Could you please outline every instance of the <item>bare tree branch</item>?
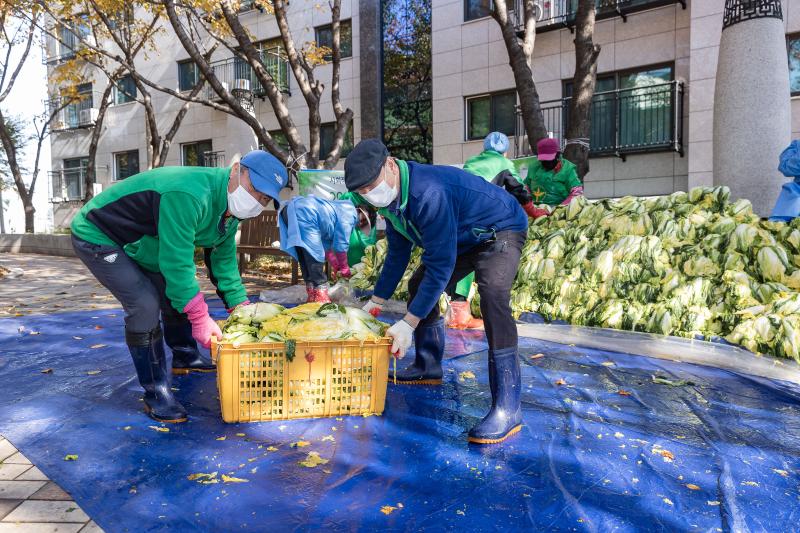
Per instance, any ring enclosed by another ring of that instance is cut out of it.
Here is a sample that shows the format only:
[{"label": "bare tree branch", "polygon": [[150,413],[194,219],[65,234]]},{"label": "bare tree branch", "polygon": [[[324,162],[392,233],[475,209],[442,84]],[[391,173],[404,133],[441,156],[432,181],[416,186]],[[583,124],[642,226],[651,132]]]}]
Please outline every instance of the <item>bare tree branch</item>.
[{"label": "bare tree branch", "polygon": [[[28,57],[34,37],[36,26],[35,21],[38,15],[34,13],[31,22],[26,40],[25,49],[18,63],[11,76],[5,89],[0,96],[0,102],[3,102],[7,97],[13,87],[20,72]],[[5,65],[4,64],[2,79],[0,79],[0,89],[2,86],[6,79],[6,71],[13,43],[9,40],[7,61]]]}]

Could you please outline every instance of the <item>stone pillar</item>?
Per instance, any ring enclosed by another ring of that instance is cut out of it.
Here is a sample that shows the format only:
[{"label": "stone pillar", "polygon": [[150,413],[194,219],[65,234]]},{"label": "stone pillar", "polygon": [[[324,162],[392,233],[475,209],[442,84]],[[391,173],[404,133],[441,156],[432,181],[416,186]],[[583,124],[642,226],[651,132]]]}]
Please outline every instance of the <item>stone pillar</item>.
[{"label": "stone pillar", "polygon": [[382,90],[383,86],[382,53],[382,2],[378,0],[359,0],[359,36],[360,58],[360,93],[361,119],[360,138],[383,138],[383,128]]},{"label": "stone pillar", "polygon": [[789,78],[783,20],[780,0],[726,0],[716,79],[714,114],[713,156],[714,184],[730,186],[733,198],[748,198],[758,215],[768,216],[786,179],[777,171],[779,153],[789,144],[791,133],[791,116]]}]

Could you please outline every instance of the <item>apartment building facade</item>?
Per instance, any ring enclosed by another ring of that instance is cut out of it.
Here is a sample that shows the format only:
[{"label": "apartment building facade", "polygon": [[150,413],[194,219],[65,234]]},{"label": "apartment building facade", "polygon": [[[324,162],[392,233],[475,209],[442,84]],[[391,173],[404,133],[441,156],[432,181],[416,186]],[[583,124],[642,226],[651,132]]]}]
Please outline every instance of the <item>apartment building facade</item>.
[{"label": "apartment building facade", "polygon": [[[592,114],[590,173],[585,177],[586,194],[592,198],[665,194],[713,182],[713,100],[724,0],[599,0],[595,41],[602,46],[598,61],[598,83]],[[428,89],[414,92],[416,98],[426,98],[428,127],[419,130],[433,149],[423,152],[436,164],[461,165],[469,157],[481,151],[483,135],[495,130],[507,132],[515,145],[510,155],[524,156],[530,152],[519,123],[514,80],[499,27],[487,13],[491,0],[437,0],[397,2],[384,0],[382,15],[378,0],[342,0],[343,56],[340,87],[343,104],[354,112],[348,145],[385,132],[394,117],[387,114],[389,96],[408,93],[390,87],[398,81],[381,74],[386,55],[384,19],[413,4],[430,16],[430,76]],[[549,132],[563,139],[575,60],[573,38],[575,0],[540,0],[532,67]],[[67,109],[51,140],[53,172],[50,177],[56,227],[66,225],[78,207],[97,98],[105,86],[99,81],[78,89],[93,96]],[[146,168],[145,125],[142,107],[124,96],[131,88],[112,92],[113,103],[103,123],[97,159],[96,188],[101,189]],[[203,106],[192,104],[166,161],[170,165],[226,165],[239,145],[244,152],[253,146],[254,137],[231,125],[237,119]],[[255,9],[242,11],[240,18],[263,46],[265,63],[282,85],[293,117],[306,137],[307,106],[280,54],[276,19]],[[139,63],[144,72],[164,85],[185,91],[198,79],[196,70],[170,28],[165,28],[153,53]],[[324,44],[330,39],[330,12],[311,2],[291,2],[289,21],[296,44],[314,41]],[[784,0],[783,9],[792,93],[800,95],[800,0]],[[321,110],[323,121],[323,150],[332,140],[334,114],[330,101],[331,65],[321,65],[315,73],[326,86]],[[168,124],[183,102],[157,91],[153,96],[160,122]],[[220,52],[212,58],[229,84],[237,83],[243,68]],[[277,123],[268,101],[260,98],[253,84],[255,111],[261,121],[277,132]],[[800,135],[800,100],[792,100],[793,135]],[[57,65],[63,43],[48,52],[49,65]],[[404,22],[410,26],[419,18],[418,10]]]}]

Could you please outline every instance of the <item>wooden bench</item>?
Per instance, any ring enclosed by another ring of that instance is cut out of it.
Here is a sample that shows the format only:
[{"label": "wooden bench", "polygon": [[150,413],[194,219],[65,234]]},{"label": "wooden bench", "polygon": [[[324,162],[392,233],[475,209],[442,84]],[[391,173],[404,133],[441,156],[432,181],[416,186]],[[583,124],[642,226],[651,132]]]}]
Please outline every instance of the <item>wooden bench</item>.
[{"label": "wooden bench", "polygon": [[291,258],[291,281],[293,285],[298,283],[298,263],[288,254],[272,244],[280,241],[280,236],[276,211],[267,211],[260,216],[245,220],[241,225],[240,239],[237,248],[239,256],[239,269],[241,274],[245,265],[245,254],[249,255],[254,258],[260,255],[287,257]]}]

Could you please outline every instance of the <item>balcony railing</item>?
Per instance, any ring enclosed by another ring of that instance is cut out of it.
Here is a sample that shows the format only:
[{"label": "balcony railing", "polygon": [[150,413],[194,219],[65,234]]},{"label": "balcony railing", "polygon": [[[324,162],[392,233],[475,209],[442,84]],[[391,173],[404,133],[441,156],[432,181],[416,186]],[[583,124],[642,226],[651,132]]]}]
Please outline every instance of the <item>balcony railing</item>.
[{"label": "balcony railing", "polygon": [[[667,151],[674,151],[683,155],[683,106],[684,84],[678,80],[668,83],[596,93],[593,98],[591,108],[590,145],[590,157],[615,156],[623,158],[628,154]],[[569,116],[570,97],[541,103],[546,128],[553,137],[564,140]],[[523,157],[532,154],[520,112],[518,111],[515,129],[515,157]]]},{"label": "balcony railing", "polygon": [[[575,24],[575,18],[578,4],[578,0],[536,0],[537,32],[541,32],[564,28],[572,29]],[[626,23],[628,15],[636,12],[672,4],[679,3],[686,9],[686,0],[596,0],[596,19],[600,20],[620,16]],[[522,0],[514,0],[514,10],[518,31],[524,31],[524,14],[522,6]]]},{"label": "balcony railing", "polygon": [[[266,91],[258,79],[250,65],[240,58],[230,58],[211,63],[214,73],[224,86],[230,90],[237,89],[249,89],[255,97],[262,98],[266,95]],[[280,91],[289,94],[289,66],[288,62],[278,48],[261,51],[262,62],[266,70],[273,78]],[[217,95],[211,86],[206,86],[207,98],[216,99]]]},{"label": "balcony railing", "polygon": [[49,115],[55,113],[51,124],[51,130],[55,132],[85,128],[93,128],[98,117],[102,94],[98,92],[94,91],[92,92],[82,93],[75,97],[56,97],[46,102]]},{"label": "balcony railing", "polygon": [[86,47],[86,43],[92,44],[94,38],[84,31],[78,30],[78,32],[65,28],[50,30],[50,32],[56,32],[58,37],[49,33],[45,33],[44,46],[44,52],[42,55],[42,64],[53,65],[57,64],[76,58],[76,53]]},{"label": "balcony railing", "polygon": [[87,170],[85,166],[70,169],[51,171],[48,173],[52,186],[50,202],[79,201],[84,198],[85,182]]},{"label": "balcony railing", "polygon": [[225,150],[221,151],[206,151],[202,153],[202,166],[209,167],[221,167],[225,166]]}]

